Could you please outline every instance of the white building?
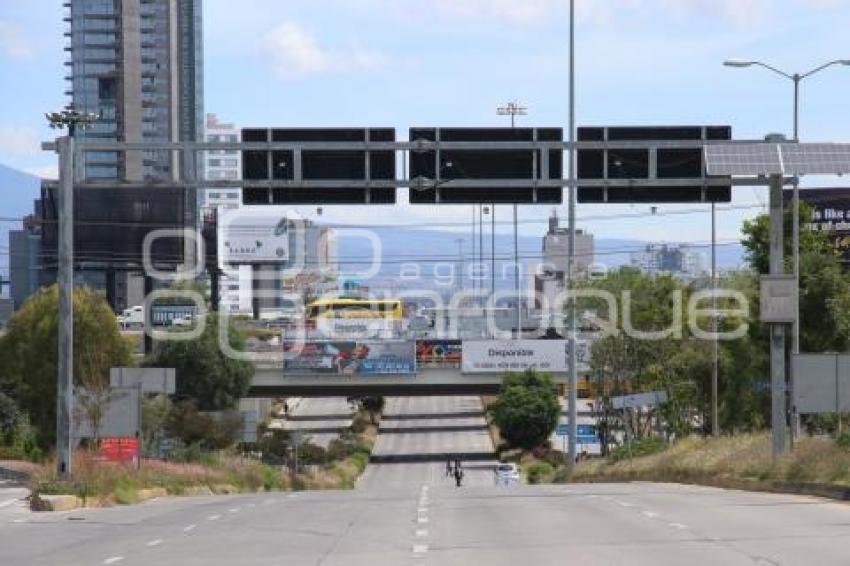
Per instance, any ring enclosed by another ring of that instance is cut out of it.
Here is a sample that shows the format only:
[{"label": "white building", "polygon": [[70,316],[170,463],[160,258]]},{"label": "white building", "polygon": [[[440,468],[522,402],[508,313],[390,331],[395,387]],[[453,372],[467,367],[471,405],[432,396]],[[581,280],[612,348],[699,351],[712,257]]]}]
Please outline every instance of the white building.
[{"label": "white building", "polygon": [[645,273],[658,275],[665,274],[674,276],[684,279],[694,279],[707,275],[707,263],[705,254],[696,250],[687,244],[675,244],[651,243],[646,245],[644,249],[631,255],[631,265],[638,268]]},{"label": "white building", "polygon": [[[224,270],[220,279],[220,308],[231,313],[251,313],[251,266],[240,266],[236,268]],[[203,162],[204,179],[209,181],[230,180],[236,181],[241,179],[241,153],[236,150],[205,151]],[[241,188],[205,188],[198,191],[198,209],[201,217],[214,211],[219,216],[224,210],[234,210],[242,207]],[[241,132],[234,124],[221,122],[216,114],[206,114],[204,141],[209,142],[240,142]]]}]

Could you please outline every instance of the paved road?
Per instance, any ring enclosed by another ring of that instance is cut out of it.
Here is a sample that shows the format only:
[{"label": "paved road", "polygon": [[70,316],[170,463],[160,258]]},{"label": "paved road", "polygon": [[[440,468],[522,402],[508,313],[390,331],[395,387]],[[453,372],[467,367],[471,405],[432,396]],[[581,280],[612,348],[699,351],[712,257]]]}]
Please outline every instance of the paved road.
[{"label": "paved road", "polygon": [[0,565],[201,565],[374,566],[416,564],[447,566],[535,564],[698,566],[771,564],[850,565],[850,506],[804,497],[746,493],[675,485],[627,484],[500,488],[414,485],[403,487],[372,487],[351,492],[326,492],[207,498],[169,498],[134,507],[27,516],[24,523],[0,520]]},{"label": "paved road", "polygon": [[333,397],[329,398],[302,398],[290,410],[289,418],[281,422],[284,430],[298,431],[302,433],[305,440],[309,439],[311,443],[327,448],[332,441],[338,438],[342,430],[350,428],[354,412],[352,407],[345,398]]},{"label": "paved road", "polygon": [[495,487],[489,469],[474,470],[470,461],[466,485],[458,489],[443,473],[443,461],[409,461],[412,448],[432,456],[447,450],[484,451],[489,445],[482,435],[480,405],[475,398],[391,399],[377,448],[384,456],[403,456],[401,463],[371,464],[355,491],[188,498],[167,498],[132,507],[34,515],[14,503],[0,509],[0,565],[31,566],[137,565],[190,566],[268,566],[384,566],[418,564],[441,566],[590,565],[664,566],[839,565],[850,565],[850,505],[805,497],[750,493],[668,484],[620,484]]},{"label": "paved road", "polygon": [[465,473],[464,486],[490,486],[494,484],[492,467],[496,463],[493,446],[488,432],[481,402],[479,397],[407,397],[387,398],[378,439],[373,451],[373,462],[360,482],[360,486],[365,489],[393,486],[409,486],[415,484],[426,484],[430,486],[453,485],[453,480],[445,475],[447,455],[460,457]]}]

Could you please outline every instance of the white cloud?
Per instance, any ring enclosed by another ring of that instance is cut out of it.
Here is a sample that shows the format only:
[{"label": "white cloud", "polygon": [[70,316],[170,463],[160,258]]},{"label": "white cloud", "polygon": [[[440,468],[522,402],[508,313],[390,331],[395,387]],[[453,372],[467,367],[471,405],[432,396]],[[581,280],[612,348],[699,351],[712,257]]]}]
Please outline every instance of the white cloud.
[{"label": "white cloud", "polygon": [[17,26],[5,21],[0,21],[0,56],[7,57],[13,61],[18,62],[30,61],[34,56],[34,48],[26,39],[25,35]]},{"label": "white cloud", "polygon": [[268,57],[275,71],[280,77],[292,80],[325,73],[378,68],[384,64],[385,58],[379,54],[356,47],[336,50],[323,47],[311,33],[292,22],[284,22],[269,32],[262,41],[262,50]]},{"label": "white cloud", "polygon": [[22,126],[4,126],[0,125],[0,159],[8,160],[11,159],[21,159],[32,158],[40,153],[40,140],[38,132],[34,128]]},{"label": "white cloud", "polygon": [[26,168],[25,171],[43,179],[53,180],[58,179],[59,175],[58,164],[54,163],[35,167]]}]

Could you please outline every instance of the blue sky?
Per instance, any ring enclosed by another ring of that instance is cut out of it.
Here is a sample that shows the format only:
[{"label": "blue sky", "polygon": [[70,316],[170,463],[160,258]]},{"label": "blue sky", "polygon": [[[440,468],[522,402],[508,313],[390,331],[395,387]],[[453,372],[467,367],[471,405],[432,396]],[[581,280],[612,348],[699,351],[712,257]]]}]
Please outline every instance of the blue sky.
[{"label": "blue sky", "polygon": [[[205,0],[206,110],[241,125],[320,126],[343,125],[396,126],[403,138],[411,125],[474,126],[506,124],[494,111],[499,104],[515,98],[531,109],[521,125],[566,126],[567,117],[567,0]],[[850,58],[850,0],[578,0],[578,125],[732,124],[736,138],[757,138],[772,130],[790,133],[792,85],[760,69],[725,69],[720,62],[731,57],[765,60],[789,71],[809,69],[831,59]],[[55,170],[53,158],[38,151],[39,140],[51,137],[42,112],[65,105],[61,0],[0,0],[0,71],[5,87],[0,93],[0,163],[46,175]],[[645,206],[581,206],[578,213],[581,225],[599,236],[703,242],[710,238],[708,207],[661,205],[658,218],[622,219],[620,215],[647,211]],[[802,139],[809,141],[850,141],[850,68],[835,67],[811,79],[803,88]],[[470,218],[469,207],[425,208],[402,205],[395,209],[327,208],[324,216],[331,221],[396,223],[463,222]],[[741,188],[735,192],[734,209],[719,212],[720,241],[737,239],[742,218],[758,213],[766,197],[764,189]],[[544,219],[550,212],[548,207],[522,207],[523,220]],[[523,232],[542,233],[543,223],[524,223]],[[837,184],[836,179],[809,179],[808,185]],[[508,207],[500,207],[498,221],[509,220]],[[703,212],[664,216],[685,209]]]}]

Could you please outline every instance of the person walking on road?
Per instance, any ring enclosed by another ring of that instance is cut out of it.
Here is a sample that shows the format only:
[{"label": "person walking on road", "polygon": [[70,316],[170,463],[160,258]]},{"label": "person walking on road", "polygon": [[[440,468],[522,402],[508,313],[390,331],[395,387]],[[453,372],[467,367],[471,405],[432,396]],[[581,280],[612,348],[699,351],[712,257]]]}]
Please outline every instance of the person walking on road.
[{"label": "person walking on road", "polygon": [[450,456],[448,456],[446,462],[446,466],[445,473],[446,477],[451,477],[453,474],[452,461]]},{"label": "person walking on road", "polygon": [[463,479],[464,473],[460,466],[456,466],[454,472],[454,476],[456,483],[456,487],[461,487]]}]

